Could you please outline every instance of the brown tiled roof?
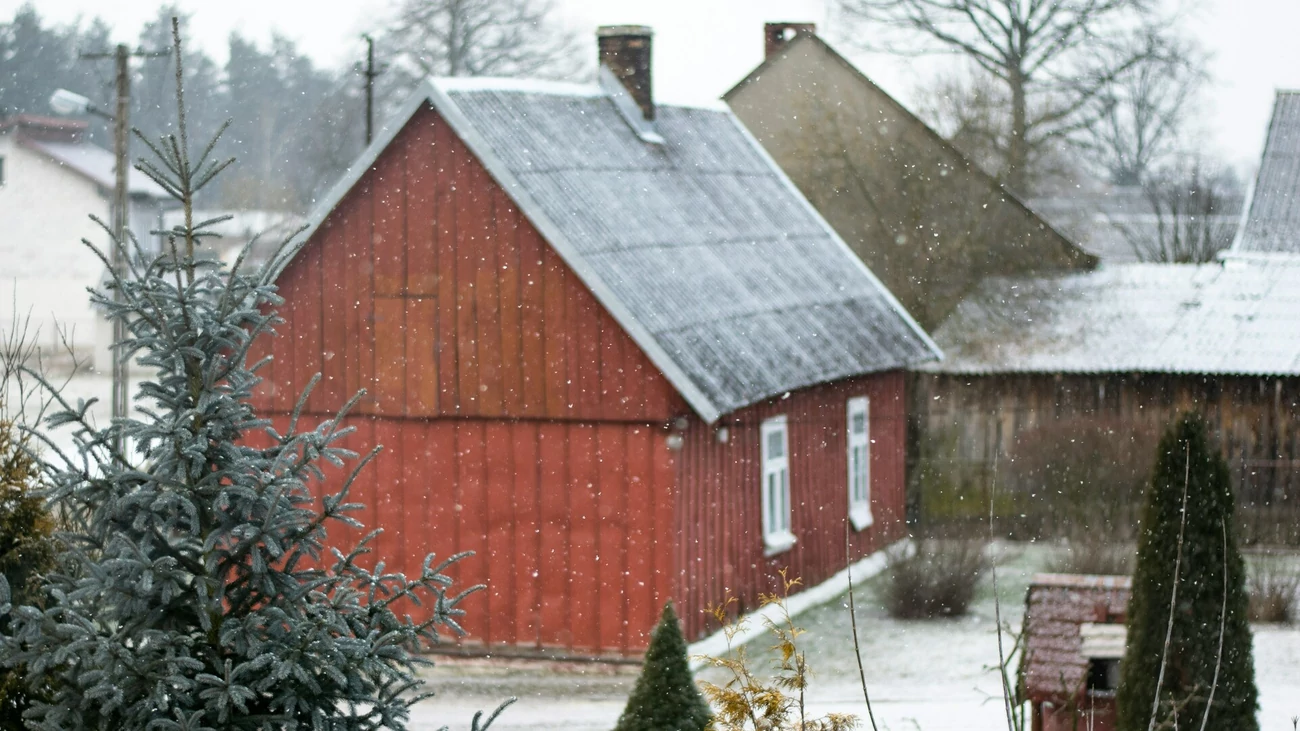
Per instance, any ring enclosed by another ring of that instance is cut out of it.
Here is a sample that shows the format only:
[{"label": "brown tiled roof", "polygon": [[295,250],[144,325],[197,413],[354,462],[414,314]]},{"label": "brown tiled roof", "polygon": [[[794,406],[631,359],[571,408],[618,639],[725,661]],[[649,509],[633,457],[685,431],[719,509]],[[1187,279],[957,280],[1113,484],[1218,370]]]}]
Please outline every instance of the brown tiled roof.
[{"label": "brown tiled roof", "polygon": [[1027,594],[1025,626],[1026,642],[1022,665],[1027,693],[1034,702],[1049,700],[1061,701],[1083,691],[1087,677],[1089,659],[1082,656],[1080,626],[1089,623],[1121,623],[1125,621],[1131,583],[1129,577],[1055,574],[1041,574],[1034,576]]}]

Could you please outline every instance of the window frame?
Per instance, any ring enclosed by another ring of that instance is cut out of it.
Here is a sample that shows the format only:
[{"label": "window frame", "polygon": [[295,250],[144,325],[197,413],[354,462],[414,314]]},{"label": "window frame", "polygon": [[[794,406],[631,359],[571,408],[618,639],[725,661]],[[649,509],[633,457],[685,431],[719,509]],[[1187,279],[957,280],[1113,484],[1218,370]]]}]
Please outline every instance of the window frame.
[{"label": "window frame", "polygon": [[[790,492],[789,433],[786,415],[779,415],[762,421],[760,428],[760,507],[765,557],[789,550],[796,541],[790,526],[793,509]],[[776,434],[780,434],[781,454],[776,456],[770,454],[769,439]],[[778,504],[785,509],[780,510]]]},{"label": "window frame", "polygon": [[[871,509],[871,449],[870,402],[868,396],[859,396],[848,399],[846,403],[846,494],[848,501],[848,516],[855,530],[860,531],[872,525],[874,521]],[[860,434],[854,432],[854,417],[860,414],[863,418],[863,430]],[[860,455],[855,455],[855,449],[861,449]],[[855,456],[861,459],[855,462]],[[860,476],[861,482],[856,481]]]}]

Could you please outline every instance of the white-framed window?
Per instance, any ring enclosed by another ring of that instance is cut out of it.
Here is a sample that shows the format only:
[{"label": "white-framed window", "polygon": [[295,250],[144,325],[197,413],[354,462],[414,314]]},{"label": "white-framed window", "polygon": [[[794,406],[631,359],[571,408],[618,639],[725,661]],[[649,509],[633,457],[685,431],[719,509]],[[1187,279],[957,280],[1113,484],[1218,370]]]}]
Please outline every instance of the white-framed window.
[{"label": "white-framed window", "polygon": [[778,416],[766,420],[761,424],[762,501],[763,537],[767,556],[789,549],[796,542],[791,530],[791,510],[788,435],[786,416]]},{"label": "white-framed window", "polygon": [[847,452],[849,516],[855,530],[861,530],[871,525],[873,521],[870,504],[870,450],[869,401],[867,397],[855,397],[847,401]]}]

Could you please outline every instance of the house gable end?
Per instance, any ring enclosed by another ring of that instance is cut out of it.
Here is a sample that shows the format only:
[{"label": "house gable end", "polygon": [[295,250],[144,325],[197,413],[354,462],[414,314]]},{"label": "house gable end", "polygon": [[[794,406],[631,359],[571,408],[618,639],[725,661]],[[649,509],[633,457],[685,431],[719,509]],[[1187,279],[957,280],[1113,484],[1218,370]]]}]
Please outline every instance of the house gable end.
[{"label": "house gable end", "polygon": [[816,207],[924,327],[934,328],[982,276],[995,273],[1091,268],[1097,261],[1024,206],[1022,202],[874,83],[816,35],[802,33],[724,95],[724,99]]},{"label": "house gable end", "polygon": [[330,413],[360,388],[368,390],[358,410],[379,416],[604,419],[661,422],[689,409],[669,382],[532,223],[441,115],[424,102],[391,134],[363,172],[354,175],[279,273],[286,323],[266,347],[275,358],[262,389],[265,406],[281,412],[291,409],[296,394],[317,371],[323,378],[306,405],[309,412]]}]

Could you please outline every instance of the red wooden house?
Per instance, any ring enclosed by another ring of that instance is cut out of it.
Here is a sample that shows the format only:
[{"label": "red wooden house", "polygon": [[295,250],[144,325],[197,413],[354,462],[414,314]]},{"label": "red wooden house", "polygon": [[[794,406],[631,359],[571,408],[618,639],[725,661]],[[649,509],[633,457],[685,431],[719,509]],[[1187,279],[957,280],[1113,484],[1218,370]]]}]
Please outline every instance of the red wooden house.
[{"label": "red wooden house", "polygon": [[592,656],[640,654],[662,602],[674,598],[692,639],[709,631],[702,609],[731,595],[750,610],[784,567],[811,586],[845,566],[845,521],[851,524],[853,558],[873,551],[903,535],[904,368],[937,354],[930,340],[819,216],[726,108],[655,105],[650,92],[648,29],[602,28],[600,83],[588,86],[484,79],[428,81],[323,204],[278,277],[286,323],[263,345],[274,357],[260,395],[262,407],[282,419],[313,373],[324,377],[305,407],[309,414],[329,415],[361,387],[368,392],[351,418],[357,447],[379,443],[387,449],[357,487],[367,523],[386,528],[377,550],[388,566],[415,573],[425,553],[476,552],[456,569],[458,583],[489,586],[466,603],[467,647],[505,652]]}]

